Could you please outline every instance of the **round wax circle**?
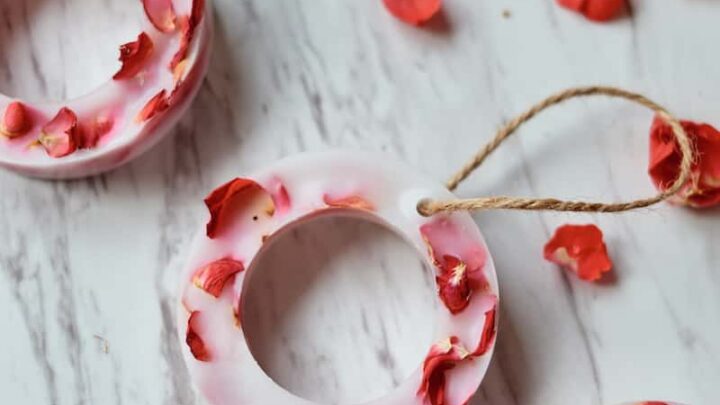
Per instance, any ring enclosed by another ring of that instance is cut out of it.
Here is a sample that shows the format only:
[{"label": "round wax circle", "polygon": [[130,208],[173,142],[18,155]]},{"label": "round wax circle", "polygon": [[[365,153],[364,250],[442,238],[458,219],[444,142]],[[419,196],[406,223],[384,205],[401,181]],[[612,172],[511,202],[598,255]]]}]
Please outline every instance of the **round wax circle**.
[{"label": "round wax circle", "polygon": [[319,216],[349,215],[382,224],[399,234],[422,255],[433,270],[437,284],[437,311],[429,315],[435,322],[434,344],[428,347],[426,359],[418,359],[418,369],[385,397],[369,402],[373,404],[421,405],[427,403],[464,404],[476,391],[489,365],[494,347],[497,321],[498,287],[494,265],[479,229],[468,213],[457,213],[423,217],[417,211],[417,203],[424,198],[450,199],[453,195],[442,186],[387,158],[347,152],[332,152],[301,156],[281,161],[249,178],[238,178],[215,190],[206,200],[211,216],[206,228],[196,239],[182,277],[178,306],[178,332],[182,341],[183,353],[194,381],[207,400],[214,405],[255,404],[312,404],[284,390],[266,375],[251,354],[243,328],[242,314],[245,280],[254,272],[253,263],[283,230]]}]

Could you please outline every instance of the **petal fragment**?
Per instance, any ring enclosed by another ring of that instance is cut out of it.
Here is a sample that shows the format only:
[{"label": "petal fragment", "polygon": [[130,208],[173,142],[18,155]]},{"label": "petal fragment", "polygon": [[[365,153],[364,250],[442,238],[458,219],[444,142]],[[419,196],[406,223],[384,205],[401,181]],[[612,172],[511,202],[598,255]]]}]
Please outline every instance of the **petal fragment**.
[{"label": "petal fragment", "polygon": [[554,235],[544,248],[544,257],[549,261],[571,269],[584,281],[598,281],[604,273],[609,272],[612,268],[612,262],[608,255],[602,232],[596,225],[589,225],[564,225],[557,229]]},{"label": "petal fragment", "polygon": [[382,0],[385,6],[393,16],[406,23],[414,25],[418,25],[430,19],[439,12],[442,6],[442,0]]},{"label": "petal fragment", "polygon": [[497,334],[496,327],[496,317],[497,307],[493,307],[490,311],[486,312],[482,335],[480,342],[478,346],[472,354],[475,356],[481,356],[487,353],[487,352],[492,345],[495,339]]},{"label": "petal fragment", "polygon": [[2,122],[0,122],[0,134],[12,139],[27,134],[32,127],[32,122],[29,116],[25,105],[20,102],[15,101],[8,105],[5,111]]},{"label": "petal fragment", "polygon": [[143,5],[146,15],[155,28],[164,33],[170,33],[176,30],[176,21],[177,17],[173,5],[172,0],[143,0]]},{"label": "petal fragment", "polygon": [[201,312],[197,311],[193,311],[190,315],[186,334],[186,343],[195,359],[204,362],[209,362],[212,358],[203,340],[197,331],[199,327],[199,320],[201,316]]},{"label": "petal fragment", "polygon": [[143,31],[136,41],[121,45],[120,50],[120,55],[119,59],[122,64],[121,68],[113,77],[114,80],[120,80],[131,79],[137,76],[144,68],[151,56],[154,50],[154,45],[152,39]]},{"label": "petal fragment", "polygon": [[207,207],[210,213],[210,219],[206,227],[206,233],[209,238],[213,239],[219,235],[219,231],[224,220],[224,215],[226,211],[230,211],[230,208],[244,199],[249,197],[254,193],[265,190],[259,184],[252,180],[248,179],[236,178],[216,189],[204,200]]},{"label": "petal fragment", "polygon": [[77,150],[77,140],[79,136],[78,121],[76,114],[64,106],[52,120],[43,127],[38,141],[45,149],[49,156],[56,158],[60,158],[69,155]]},{"label": "petal fragment", "polygon": [[341,198],[335,198],[330,196],[326,194],[322,197],[325,204],[332,208],[346,208],[363,210],[368,211],[374,211],[375,207],[372,203],[360,196],[354,195]]},{"label": "petal fragment", "polygon": [[[707,124],[688,121],[680,121],[694,147],[695,154],[690,181],[670,200],[675,203],[696,208],[705,208],[720,204],[720,131]],[[660,190],[665,190],[670,187],[680,174],[680,164],[682,156],[671,127],[660,117],[655,117],[650,130],[650,155],[648,172],[655,186]]]},{"label": "petal fragment", "polygon": [[618,16],[625,6],[625,0],[557,0],[560,5],[568,9],[581,13],[588,19],[599,22],[609,21]]},{"label": "petal fragment", "polygon": [[163,89],[148,101],[140,112],[136,117],[135,121],[139,123],[147,121],[155,117],[156,115],[165,111],[170,107],[170,100],[167,95],[167,91]]},{"label": "petal fragment", "polygon": [[432,405],[442,405],[446,404],[445,395],[446,372],[454,368],[456,365],[470,356],[470,354],[465,348],[461,346],[458,338],[453,336],[432,346],[423,363],[423,375],[421,385],[417,391],[417,395],[423,398]]},{"label": "petal fragment", "polygon": [[178,22],[181,32],[181,39],[179,49],[173,57],[170,64],[170,69],[175,73],[177,72],[177,68],[186,58],[197,28],[204,17],[205,9],[205,0],[193,0],[191,13],[190,16],[179,17]]},{"label": "petal fragment", "polygon": [[244,266],[242,262],[232,259],[220,259],[209,264],[199,269],[193,277],[193,284],[216,298],[219,298],[224,288],[230,281],[234,279],[236,274],[244,271]]},{"label": "petal fragment", "polygon": [[469,304],[473,290],[470,285],[470,280],[468,276],[468,269],[466,264],[457,257],[446,255],[438,265],[440,272],[436,279],[439,294],[446,307],[447,307],[453,315],[462,312]]}]

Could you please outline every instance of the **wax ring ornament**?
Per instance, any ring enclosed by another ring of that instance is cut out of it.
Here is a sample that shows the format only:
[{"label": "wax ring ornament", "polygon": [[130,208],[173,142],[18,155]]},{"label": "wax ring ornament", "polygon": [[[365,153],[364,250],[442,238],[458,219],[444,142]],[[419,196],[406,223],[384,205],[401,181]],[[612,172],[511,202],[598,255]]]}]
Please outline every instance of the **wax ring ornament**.
[{"label": "wax ring ornament", "polygon": [[69,178],[87,176],[110,170],[127,162],[145,151],[160,140],[187,109],[198,90],[207,71],[212,33],[212,24],[209,4],[204,0],[138,0],[138,7],[143,7],[146,18],[140,33],[119,48],[120,65],[117,71],[107,82],[88,94],[74,100],[38,102],[14,99],[0,93],[0,166],[31,176],[47,178]]},{"label": "wax ring ornament", "polygon": [[182,274],[178,305],[177,326],[184,356],[194,382],[207,400],[214,405],[259,404],[307,405],[313,403],[288,392],[266,375],[253,357],[247,343],[242,320],[242,311],[246,280],[253,275],[255,260],[286,230],[319,216],[338,215],[352,216],[384,225],[399,234],[424,257],[428,268],[434,271],[438,304],[435,311],[427,316],[435,322],[434,341],[412,375],[384,397],[367,403],[389,405],[463,405],[475,393],[489,365],[496,339],[498,316],[498,286],[493,262],[480,231],[468,213],[460,212],[425,217],[417,212],[417,203],[424,198],[447,198],[453,196],[445,187],[420,176],[414,171],[388,159],[351,152],[328,152],[319,154],[304,155],[281,161],[251,177],[234,179],[213,191],[205,200],[211,217],[194,242],[186,268]]}]

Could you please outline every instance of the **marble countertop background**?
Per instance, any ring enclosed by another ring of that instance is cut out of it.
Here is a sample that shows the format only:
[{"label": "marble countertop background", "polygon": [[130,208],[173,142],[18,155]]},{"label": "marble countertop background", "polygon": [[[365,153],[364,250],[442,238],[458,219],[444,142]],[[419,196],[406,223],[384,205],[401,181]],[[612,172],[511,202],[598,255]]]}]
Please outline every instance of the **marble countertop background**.
[{"label": "marble countertop background", "polygon": [[[551,0],[447,0],[444,15],[424,30],[408,27],[389,17],[378,0],[215,0],[215,51],[209,75],[192,109],[165,141],[131,164],[102,176],[67,182],[39,181],[0,171],[0,402],[11,404],[81,404],[150,405],[201,404],[180,357],[174,322],[176,281],[191,239],[207,218],[200,199],[220,183],[290,154],[339,147],[376,151],[404,161],[442,182],[508,119],[550,93],[574,85],[601,83],[622,86],[649,95],[683,117],[720,125],[719,2],[698,0],[634,1],[630,15],[608,25],[592,24],[557,7]],[[621,401],[656,398],[700,405],[720,403],[720,210],[694,211],[664,205],[624,215],[598,215],[492,212],[475,215],[495,259],[502,289],[501,330],[494,362],[472,405],[613,404]],[[356,403],[382,395],[417,368],[427,349],[432,328],[424,314],[432,306],[430,280],[411,250],[389,232],[363,223],[328,219],[294,231],[262,266],[268,270],[256,280],[245,318],[255,326],[250,337],[255,355],[273,379],[299,395],[329,403]],[[537,118],[506,144],[457,192],[463,196],[502,194],[618,200],[654,193],[645,171],[650,113],[621,101],[588,99],[569,103]],[[0,91],[30,99],[75,97],[95,87],[116,70],[117,45],[136,37],[142,12],[138,2],[121,0],[0,0]],[[604,230],[616,267],[614,282],[598,285],[581,282],[542,260],[542,247],[555,227],[566,222],[598,224]]]}]

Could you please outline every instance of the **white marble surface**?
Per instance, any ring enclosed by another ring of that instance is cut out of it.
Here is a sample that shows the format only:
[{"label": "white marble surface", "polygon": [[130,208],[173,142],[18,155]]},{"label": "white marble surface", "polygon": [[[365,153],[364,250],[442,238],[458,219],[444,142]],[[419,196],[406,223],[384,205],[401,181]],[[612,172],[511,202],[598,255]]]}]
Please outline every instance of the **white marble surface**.
[{"label": "white marble surface", "polygon": [[[167,140],[129,166],[98,177],[72,182],[44,182],[0,172],[0,388],[3,404],[200,404],[179,355],[173,314],[176,279],[191,237],[206,220],[201,198],[217,184],[285,155],[331,147],[362,148],[406,161],[441,181],[506,119],[553,91],[576,84],[603,83],[623,86],[651,95],[679,115],[720,125],[719,27],[720,3],[694,0],[634,1],[633,14],[609,25],[594,25],[557,8],[551,0],[447,0],[444,19],[421,31],[393,21],[378,1],[326,0],[217,0],[215,53],[208,78],[193,108]],[[720,402],[720,212],[661,207],[617,216],[525,213],[484,213],[476,216],[496,260],[503,296],[498,349],[491,370],[472,404],[612,404],[628,400],[658,398],[698,405]],[[418,270],[398,275],[397,266],[413,268],[413,253],[391,235],[367,224],[324,222],[295,233],[258,283],[246,321],[256,323],[255,352],[271,376],[296,393],[328,402],[358,402],[383,393],[420,363],[432,328],[423,315],[429,304],[409,305],[431,295],[428,277]],[[650,113],[622,102],[584,99],[541,116],[506,145],[458,192],[462,195],[511,194],[616,199],[653,193],[645,171]],[[141,12],[137,2],[125,0],[0,0],[0,91],[33,99],[74,97],[90,89],[115,71],[116,45],[133,38]],[[616,266],[617,281],[603,286],[582,283],[541,260],[541,248],[556,225],[567,222],[595,222],[604,229]],[[283,278],[283,263],[297,271]]]}]

